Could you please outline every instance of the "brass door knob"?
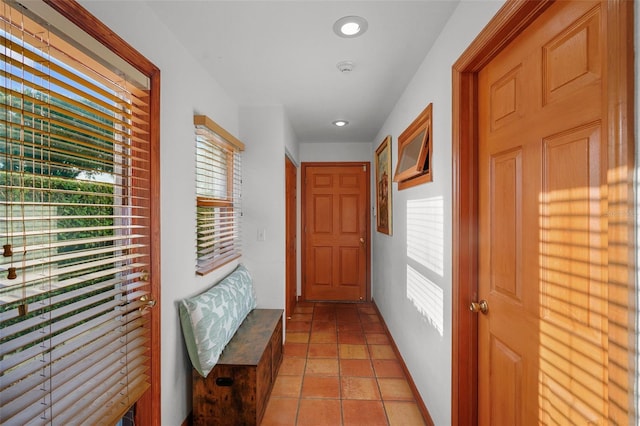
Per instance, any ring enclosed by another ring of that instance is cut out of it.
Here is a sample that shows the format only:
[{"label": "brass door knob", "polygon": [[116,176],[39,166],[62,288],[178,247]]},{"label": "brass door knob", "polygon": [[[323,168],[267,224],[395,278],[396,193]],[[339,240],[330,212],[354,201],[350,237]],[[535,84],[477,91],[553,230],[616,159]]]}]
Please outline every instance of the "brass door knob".
[{"label": "brass door knob", "polygon": [[149,295],[144,295],[139,298],[139,301],[143,303],[143,304],[139,309],[142,311],[146,310],[144,309],[153,308],[156,304],[158,302]]},{"label": "brass door knob", "polygon": [[488,302],[485,300],[481,300],[478,302],[472,302],[469,307],[470,311],[476,313],[480,312],[484,314],[488,313]]}]

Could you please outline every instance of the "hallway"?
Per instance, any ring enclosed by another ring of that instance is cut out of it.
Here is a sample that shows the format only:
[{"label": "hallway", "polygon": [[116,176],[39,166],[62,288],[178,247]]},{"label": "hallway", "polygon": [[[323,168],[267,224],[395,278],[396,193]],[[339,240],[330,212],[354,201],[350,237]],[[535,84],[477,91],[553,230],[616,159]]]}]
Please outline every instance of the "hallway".
[{"label": "hallway", "polygon": [[285,425],[343,426],[354,425],[390,425],[417,426],[425,424],[400,362],[396,355],[382,322],[373,304],[300,303],[296,306],[293,317],[287,322],[283,361],[267,407],[262,426]]}]

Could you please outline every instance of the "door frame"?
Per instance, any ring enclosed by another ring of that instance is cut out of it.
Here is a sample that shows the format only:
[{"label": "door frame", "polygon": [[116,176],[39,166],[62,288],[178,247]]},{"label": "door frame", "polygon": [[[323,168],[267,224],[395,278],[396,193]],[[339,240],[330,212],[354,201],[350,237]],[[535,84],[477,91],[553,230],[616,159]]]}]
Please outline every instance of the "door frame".
[{"label": "door frame", "polygon": [[[477,154],[478,130],[477,102],[478,84],[477,76],[481,69],[552,4],[554,0],[512,0],[504,5],[454,64],[452,70],[452,144],[453,262],[452,303],[452,425],[476,425],[478,421],[478,364],[477,359],[478,317],[468,310],[470,302],[476,300],[478,291],[478,195],[477,180],[479,167]],[[633,2],[622,0],[607,1],[606,46],[608,68],[604,70],[606,107],[604,128],[608,139],[608,204],[629,214],[609,217],[608,240],[617,246],[615,251],[609,250],[609,282],[615,281],[618,297],[628,303],[621,309],[619,305],[615,309],[627,326],[621,333],[631,334],[634,319],[630,314],[635,308],[631,297],[635,291],[635,265],[634,146],[634,99]],[[631,375],[623,371],[619,381],[633,385]],[[617,337],[629,340],[629,344],[635,346],[630,335]]]},{"label": "door frame", "polygon": [[306,300],[305,290],[306,278],[306,231],[306,185],[307,167],[326,167],[357,166],[366,167],[368,178],[366,181],[366,208],[365,216],[366,224],[365,247],[367,248],[365,252],[366,261],[365,268],[365,302],[371,302],[371,162],[301,162],[301,199],[300,203],[301,209],[301,292],[302,301]]},{"label": "door frame", "polygon": [[161,245],[160,194],[160,69],[111,30],[102,22],[75,0],[68,1],[44,0],[48,5],[108,48],[144,73],[150,80],[149,94],[152,100],[149,106],[150,174],[150,204],[149,208],[150,214],[149,229],[151,229],[150,238],[150,250],[148,271],[151,294],[156,303],[148,315],[149,321],[150,344],[148,365],[151,382],[150,387],[135,404],[135,423],[143,425],[161,425],[161,282],[161,260],[160,249]]},{"label": "door frame", "polygon": [[287,247],[285,253],[286,253],[285,268],[286,269],[285,314],[286,318],[291,318],[297,301],[297,235],[298,231],[297,224],[297,167],[293,160],[287,155],[285,155],[285,196],[286,223],[285,227],[286,231],[285,243]]}]

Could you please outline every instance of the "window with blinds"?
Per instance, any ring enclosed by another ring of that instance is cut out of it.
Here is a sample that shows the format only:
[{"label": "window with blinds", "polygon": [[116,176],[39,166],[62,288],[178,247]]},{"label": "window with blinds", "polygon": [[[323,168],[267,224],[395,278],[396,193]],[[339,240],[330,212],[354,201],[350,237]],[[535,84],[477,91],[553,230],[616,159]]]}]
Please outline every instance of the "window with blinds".
[{"label": "window with blinds", "polygon": [[193,117],[196,130],[196,184],[197,206],[197,258],[196,273],[203,275],[239,257],[240,252],[241,178],[241,153],[244,149],[244,144],[206,116],[198,115]]},{"label": "window with blinds", "polygon": [[4,253],[0,258],[0,424],[114,424],[149,387],[149,331],[144,299],[149,294],[150,242],[150,192],[149,81],[127,69],[115,69],[75,40],[78,28],[45,6],[54,23],[33,10],[3,0],[0,4],[0,232]]}]

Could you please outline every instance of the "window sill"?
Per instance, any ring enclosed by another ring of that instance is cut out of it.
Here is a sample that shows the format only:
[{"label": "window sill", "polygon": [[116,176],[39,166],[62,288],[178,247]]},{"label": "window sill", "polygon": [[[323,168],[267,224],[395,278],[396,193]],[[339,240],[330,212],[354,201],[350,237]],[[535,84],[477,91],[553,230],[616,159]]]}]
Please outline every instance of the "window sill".
[{"label": "window sill", "polygon": [[236,253],[229,256],[201,266],[196,267],[196,274],[200,276],[204,276],[225,265],[241,257],[241,253]]}]

